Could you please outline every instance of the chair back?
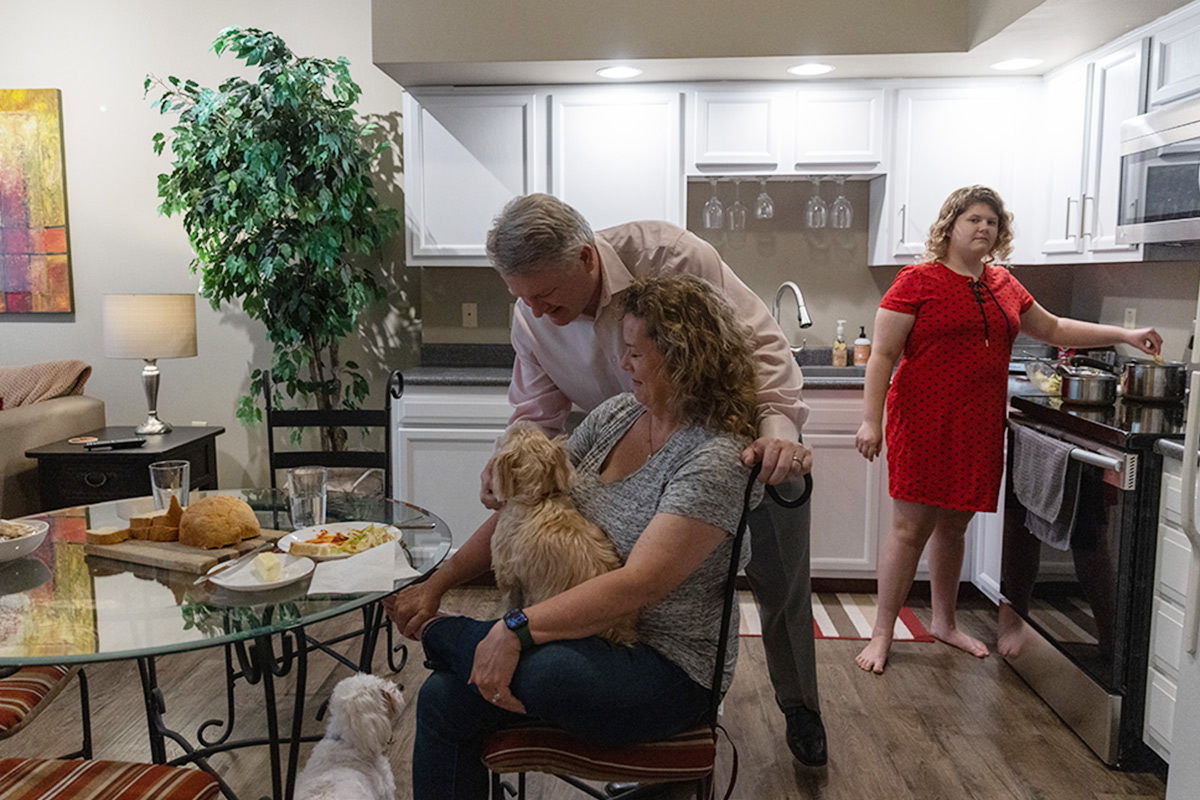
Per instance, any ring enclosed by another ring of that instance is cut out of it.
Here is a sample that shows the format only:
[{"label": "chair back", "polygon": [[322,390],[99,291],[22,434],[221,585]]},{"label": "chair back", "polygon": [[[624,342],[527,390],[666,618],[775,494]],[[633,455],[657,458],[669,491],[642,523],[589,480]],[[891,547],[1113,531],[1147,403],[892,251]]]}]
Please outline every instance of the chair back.
[{"label": "chair back", "polygon": [[[393,402],[401,397],[403,390],[403,377],[399,371],[393,371],[389,376],[383,409],[282,410],[274,408],[272,376],[269,371],[263,371],[263,388],[266,414],[270,483],[272,489],[277,488],[277,470],[309,465],[331,467],[382,469],[384,477],[384,496],[392,496],[392,445],[393,433],[391,421]],[[275,443],[275,431],[279,428],[349,428],[354,427],[379,428],[383,431],[384,446],[382,451],[347,450],[343,451],[308,450],[277,450]]]}]

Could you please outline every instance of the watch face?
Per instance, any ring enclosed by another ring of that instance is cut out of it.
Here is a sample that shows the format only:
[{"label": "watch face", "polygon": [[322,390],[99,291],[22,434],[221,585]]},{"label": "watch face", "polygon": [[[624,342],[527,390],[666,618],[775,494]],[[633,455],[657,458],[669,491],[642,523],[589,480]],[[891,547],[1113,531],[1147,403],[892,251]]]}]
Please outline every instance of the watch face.
[{"label": "watch face", "polygon": [[507,626],[511,629],[523,626],[529,622],[523,610],[518,607],[507,612],[504,616],[504,620]]}]

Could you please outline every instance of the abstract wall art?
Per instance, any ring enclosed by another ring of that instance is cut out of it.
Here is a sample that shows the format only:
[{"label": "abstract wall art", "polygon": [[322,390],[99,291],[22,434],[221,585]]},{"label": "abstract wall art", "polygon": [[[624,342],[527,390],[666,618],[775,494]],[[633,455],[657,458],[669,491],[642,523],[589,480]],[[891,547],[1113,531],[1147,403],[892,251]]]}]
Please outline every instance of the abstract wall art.
[{"label": "abstract wall art", "polygon": [[67,210],[61,111],[61,91],[53,89],[0,89],[0,314],[59,313],[74,311],[68,243]]}]

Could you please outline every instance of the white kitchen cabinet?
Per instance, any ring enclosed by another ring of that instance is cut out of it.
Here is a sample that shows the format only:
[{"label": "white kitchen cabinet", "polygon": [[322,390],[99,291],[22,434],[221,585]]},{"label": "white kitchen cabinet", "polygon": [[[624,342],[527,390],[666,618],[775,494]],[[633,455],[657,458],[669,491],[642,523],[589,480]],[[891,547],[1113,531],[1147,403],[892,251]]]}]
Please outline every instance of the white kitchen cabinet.
[{"label": "white kitchen cabinet", "polygon": [[1087,241],[1085,247],[1095,261],[1141,260],[1141,246],[1117,243],[1116,228],[1120,199],[1120,127],[1123,121],[1144,111],[1145,57],[1148,41],[1140,39],[1098,59],[1094,63],[1086,187],[1082,206]]},{"label": "white kitchen cabinet", "polygon": [[966,553],[964,557],[964,567],[970,570],[969,580],[986,596],[995,603],[1000,604],[1000,581],[1004,524],[1003,504],[1005,495],[1006,475],[1002,475],[998,504],[996,512],[976,513],[968,527]]},{"label": "white kitchen cabinet", "polygon": [[1190,8],[1152,33],[1149,68],[1148,105],[1155,106],[1166,104],[1200,91],[1200,8]]},{"label": "white kitchen cabinet", "polygon": [[534,93],[490,91],[467,93],[450,92],[404,93],[405,212],[407,239],[407,262],[411,265],[487,265],[485,238],[494,217],[509,199],[545,188],[542,180],[545,147]]},{"label": "white kitchen cabinet", "polygon": [[1091,85],[1092,66],[1089,62],[1072,65],[1044,79],[1044,111],[1046,135],[1044,152],[1045,190],[1042,197],[1045,207],[1041,215],[1045,222],[1041,248],[1043,254],[1061,254],[1069,261],[1077,260],[1084,248],[1082,207],[1084,192],[1085,157],[1088,131],[1087,119],[1089,90]]},{"label": "white kitchen cabinet", "polygon": [[870,463],[860,455],[855,446],[855,436],[862,419],[864,393],[860,390],[816,390],[806,392],[805,400],[812,410],[803,430],[804,442],[813,452],[814,491],[811,500],[811,573],[816,578],[874,578],[878,544],[891,524],[891,502],[887,495],[886,462],[883,454]]},{"label": "white kitchen cabinet", "polygon": [[512,409],[508,402],[506,386],[409,386],[397,403],[397,426],[393,447],[395,495],[437,514],[448,524],[452,535],[452,548],[459,548],[492,513],[479,502],[479,476],[494,450],[495,440],[505,431]]},{"label": "white kitchen cabinet", "polygon": [[[886,179],[872,181],[872,213],[879,215],[871,240],[871,264],[908,264],[924,253],[929,228],[936,220],[942,204],[951,192],[966,185],[983,184],[996,190],[1019,221],[1035,216],[1027,197],[1032,176],[1017,177],[1016,165],[1023,162],[1030,138],[1028,122],[1030,101],[1040,89],[1040,83],[979,80],[947,82],[932,86],[896,90],[894,149]],[[1021,248],[1033,249],[1030,239],[1017,238],[1013,262],[1029,262]]]},{"label": "white kitchen cabinet", "polygon": [[550,192],[580,211],[595,230],[634,220],[663,220],[683,226],[685,222],[682,158],[682,127],[679,90],[621,87],[614,91],[557,89],[551,96]]},{"label": "white kitchen cabinet", "polygon": [[885,165],[885,90],[874,88],[841,88],[809,87],[796,92],[794,123],[794,165],[797,173],[828,172],[852,174],[883,172]]},{"label": "white kitchen cabinet", "polygon": [[765,175],[777,172],[783,163],[782,143],[785,120],[790,123],[790,109],[785,105],[786,95],[782,90],[745,90],[714,91],[696,90],[689,95],[692,102],[689,143],[690,150],[689,164],[694,165],[693,173],[700,174],[754,171]]}]

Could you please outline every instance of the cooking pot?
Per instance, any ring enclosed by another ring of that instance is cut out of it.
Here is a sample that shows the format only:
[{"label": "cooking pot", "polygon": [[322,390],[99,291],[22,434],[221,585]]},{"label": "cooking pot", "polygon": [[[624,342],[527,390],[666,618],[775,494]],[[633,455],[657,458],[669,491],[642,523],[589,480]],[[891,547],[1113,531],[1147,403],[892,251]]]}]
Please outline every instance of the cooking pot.
[{"label": "cooking pot", "polygon": [[1122,392],[1125,397],[1143,401],[1175,402],[1183,399],[1187,381],[1186,366],[1179,362],[1165,362],[1160,364],[1150,360],[1133,360],[1124,364],[1121,382]]},{"label": "cooking pot", "polygon": [[1061,378],[1060,394],[1063,402],[1075,405],[1104,406],[1112,405],[1116,401],[1118,381],[1115,375],[1101,370],[1086,367],[1060,365],[1056,368]]}]

